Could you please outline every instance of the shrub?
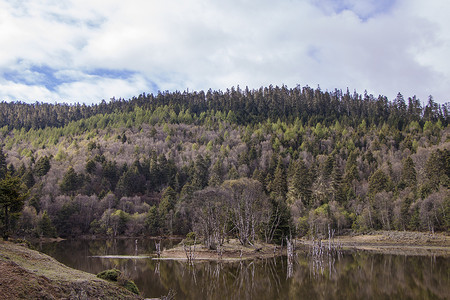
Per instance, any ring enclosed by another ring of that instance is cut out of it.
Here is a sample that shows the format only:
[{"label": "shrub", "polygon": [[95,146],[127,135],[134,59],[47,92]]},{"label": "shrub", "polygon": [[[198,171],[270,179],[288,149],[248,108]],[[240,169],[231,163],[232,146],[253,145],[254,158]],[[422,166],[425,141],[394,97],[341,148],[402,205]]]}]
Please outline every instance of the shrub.
[{"label": "shrub", "polygon": [[117,284],[136,294],[139,294],[139,290],[134,281],[125,278],[119,269],[110,269],[101,272],[97,274],[97,277],[105,280],[117,282]]},{"label": "shrub", "polygon": [[103,279],[111,281],[118,281],[118,279],[121,273],[121,271],[116,269],[110,269],[101,272],[97,274],[97,277]]},{"label": "shrub", "polygon": [[134,281],[130,280],[124,280],[124,281],[121,285],[128,290],[135,294],[139,294],[139,290]]}]

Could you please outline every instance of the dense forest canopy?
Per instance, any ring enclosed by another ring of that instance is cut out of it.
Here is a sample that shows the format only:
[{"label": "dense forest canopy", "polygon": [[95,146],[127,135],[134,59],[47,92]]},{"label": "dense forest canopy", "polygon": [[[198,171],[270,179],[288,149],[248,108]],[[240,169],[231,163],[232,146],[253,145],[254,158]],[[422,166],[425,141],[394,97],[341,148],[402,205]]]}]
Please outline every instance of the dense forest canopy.
[{"label": "dense forest canopy", "polygon": [[252,124],[270,119],[291,122],[298,118],[311,124],[320,122],[324,125],[329,125],[337,121],[347,125],[358,125],[364,119],[370,125],[379,125],[387,122],[402,129],[411,121],[441,121],[445,127],[449,120],[449,103],[442,105],[435,102],[431,95],[425,107],[415,96],[406,99],[400,94],[391,102],[384,95],[376,98],[372,95],[344,92],[337,89],[333,92],[323,91],[319,88],[301,87],[290,89],[285,86],[261,88],[257,90],[242,90],[238,87],[226,91],[174,92],[160,92],[156,95],[145,93],[128,100],[118,99],[112,99],[108,104],[104,99],[101,103],[88,106],[84,104],[80,105],[37,103],[33,104],[0,102],[0,127],[34,129],[49,127],[62,127],[73,121],[84,119],[101,114],[107,114],[133,111],[137,107],[146,110],[153,111],[159,107],[168,106],[177,114],[188,109],[191,114],[199,115],[211,111],[226,113],[234,112],[232,122],[241,125]]},{"label": "dense forest canopy", "polygon": [[391,101],[382,96],[363,95],[336,90],[331,92],[305,87],[269,87],[256,90],[233,88],[225,91],[143,94],[129,100],[115,99],[95,105],[0,103],[0,177],[19,176],[31,191],[22,213],[14,220],[16,233],[44,236],[116,235],[137,235],[186,234],[194,230],[211,248],[228,236],[238,237],[244,245],[258,239],[277,243],[285,235],[326,235],[330,227],[341,233],[350,230],[362,231],[381,229],[448,231],[450,227],[450,137],[448,104],[438,105],[431,96],[425,106],[415,97],[406,99],[400,94]]}]

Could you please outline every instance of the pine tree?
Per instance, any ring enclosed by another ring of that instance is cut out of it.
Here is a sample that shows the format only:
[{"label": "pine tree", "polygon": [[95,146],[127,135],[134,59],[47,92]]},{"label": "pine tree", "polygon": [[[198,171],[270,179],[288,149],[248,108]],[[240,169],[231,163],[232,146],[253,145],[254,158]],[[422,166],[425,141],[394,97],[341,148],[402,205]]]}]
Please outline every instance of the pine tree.
[{"label": "pine tree", "polygon": [[46,156],[42,157],[36,162],[34,169],[34,173],[38,176],[41,177],[47,174],[50,169],[50,158]]},{"label": "pine tree", "polygon": [[283,240],[291,235],[295,235],[295,232],[292,232],[291,215],[290,209],[285,202],[279,200],[273,199],[271,200],[272,208],[272,213],[269,221],[269,225],[275,222],[274,218],[279,222],[277,227],[275,229],[273,234],[273,238],[271,242],[278,244],[281,244]]},{"label": "pine tree", "polygon": [[379,192],[386,191],[389,187],[389,183],[390,181],[387,175],[380,169],[379,169],[371,175],[369,179],[369,193],[373,195]]},{"label": "pine tree", "polygon": [[411,156],[408,156],[403,162],[403,166],[400,183],[401,187],[415,187],[417,184],[417,180],[415,166]]},{"label": "pine tree", "polygon": [[146,221],[145,219],[145,224],[150,235],[155,236],[159,234],[160,233],[160,229],[161,223],[160,217],[157,206],[151,206],[147,214]]},{"label": "pine tree", "polygon": [[25,174],[26,170],[26,167],[24,163],[23,162],[17,171],[16,176],[21,177]]},{"label": "pine tree", "polygon": [[79,188],[81,184],[79,175],[77,174],[73,168],[74,167],[69,167],[69,168],[63,177],[62,181],[60,184],[60,188],[62,192],[67,193],[72,193]]},{"label": "pine tree", "polygon": [[333,170],[331,174],[331,189],[333,197],[338,203],[342,204],[345,202],[346,198],[346,193],[344,189],[343,178],[341,169],[334,162]]},{"label": "pine tree", "polygon": [[223,168],[222,163],[223,165],[223,159],[220,157],[219,157],[214,164],[212,168],[208,184],[210,186],[218,186],[222,184],[223,180]]},{"label": "pine tree", "polygon": [[163,191],[162,196],[161,203],[160,201],[159,207],[160,215],[163,216],[167,215],[170,211],[174,209],[177,200],[176,196],[177,196],[175,191],[169,186]]},{"label": "pine tree", "polygon": [[124,195],[130,196],[138,194],[143,194],[145,191],[145,177],[139,173],[139,169],[136,165],[129,168],[121,177],[118,182],[117,187]]},{"label": "pine tree", "polygon": [[238,172],[235,166],[233,165],[232,165],[229,170],[227,176],[229,180],[235,180],[240,178],[238,177],[240,177]]},{"label": "pine tree", "polygon": [[13,216],[21,211],[24,205],[25,198],[27,197],[27,193],[26,193],[22,183],[18,177],[12,177],[8,174],[2,179],[0,179],[0,212],[1,222],[0,222],[2,234],[4,240],[8,240],[10,233],[10,221]]},{"label": "pine tree", "polygon": [[324,164],[323,170],[324,178],[327,179],[330,177],[333,171],[335,163],[335,159],[332,154],[327,157],[327,159]]},{"label": "pine tree", "polygon": [[309,206],[311,194],[310,185],[311,187],[311,180],[309,172],[303,160],[301,159],[295,163],[295,168],[294,173],[292,177],[289,182],[287,197],[288,203],[292,204],[297,201],[301,201],[305,206]]},{"label": "pine tree", "polygon": [[48,215],[47,211],[44,211],[42,215],[42,216],[38,222],[37,227],[37,231],[39,235],[38,236],[55,238],[56,236],[56,229]]},{"label": "pine tree", "polygon": [[13,164],[9,164],[7,169],[7,173],[8,173],[12,176],[16,176],[17,174],[16,175],[16,170]]},{"label": "pine tree", "polygon": [[283,163],[281,158],[279,158],[277,166],[274,173],[274,178],[271,184],[271,195],[276,199],[280,199],[284,200],[286,199],[287,187],[286,177]]},{"label": "pine tree", "polygon": [[265,189],[265,180],[264,175],[262,171],[260,169],[256,168],[253,173],[252,178],[253,179],[254,179],[260,182]]},{"label": "pine tree", "polygon": [[117,183],[119,179],[119,171],[116,162],[106,161],[108,162],[103,163],[102,165],[102,169],[103,177],[107,179],[110,185],[111,192],[112,191],[114,191],[116,187]]},{"label": "pine tree", "polygon": [[23,182],[29,189],[33,187],[35,183],[35,178],[34,180],[33,172],[29,169],[27,169],[24,174],[22,178]]},{"label": "pine tree", "polygon": [[207,186],[209,177],[208,174],[208,160],[203,157],[204,156],[198,155],[195,161],[194,166],[192,177],[192,185],[197,189],[202,189]]},{"label": "pine tree", "polygon": [[3,150],[0,146],[0,179],[4,178],[6,176],[7,172],[7,166],[6,157],[3,152]]},{"label": "pine tree", "polygon": [[450,150],[445,149],[443,150],[438,149],[432,153],[426,163],[425,169],[427,176],[429,186],[433,191],[438,189],[440,184],[444,186],[449,187],[450,183]]}]

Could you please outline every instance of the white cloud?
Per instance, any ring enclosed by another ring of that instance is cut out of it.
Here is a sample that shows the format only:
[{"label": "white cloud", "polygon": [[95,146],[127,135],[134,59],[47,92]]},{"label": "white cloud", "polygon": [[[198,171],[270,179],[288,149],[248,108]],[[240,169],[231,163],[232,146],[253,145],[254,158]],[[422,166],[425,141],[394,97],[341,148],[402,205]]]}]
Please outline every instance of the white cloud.
[{"label": "white cloud", "polygon": [[63,83],[58,87],[57,94],[60,95],[60,99],[67,99],[71,102],[90,103],[103,99],[110,100],[103,95],[136,95],[137,97],[136,91],[145,91],[147,87],[148,89],[146,80],[140,76],[134,76],[126,80],[119,79],[103,78],[95,76],[91,78],[69,83]]},{"label": "white cloud", "polygon": [[446,15],[450,8],[450,2],[443,0],[384,0],[380,1],[332,0],[323,1],[311,0],[254,1],[248,0],[220,1],[191,0],[155,1],[144,0],[103,2],[99,0],[81,1],[30,1],[20,2],[0,0],[0,77],[0,99],[85,102],[95,102],[115,96],[127,98],[143,92],[156,92],[155,85],[162,90],[225,89],[235,85],[257,88],[261,86],[286,84],[292,87],[298,84],[315,86],[319,83],[322,89],[347,88],[385,95],[392,99],[400,91],[406,96],[417,95],[424,102],[430,93],[440,102],[450,101],[450,87],[450,24]]}]

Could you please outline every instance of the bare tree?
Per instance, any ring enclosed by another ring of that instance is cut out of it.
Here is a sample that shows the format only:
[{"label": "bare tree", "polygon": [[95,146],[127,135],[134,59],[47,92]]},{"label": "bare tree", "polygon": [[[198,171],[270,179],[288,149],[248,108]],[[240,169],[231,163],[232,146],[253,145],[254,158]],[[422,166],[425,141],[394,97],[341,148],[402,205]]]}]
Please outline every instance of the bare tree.
[{"label": "bare tree", "polygon": [[423,227],[428,229],[432,233],[434,233],[437,226],[439,226],[445,216],[441,214],[445,214],[444,203],[444,199],[449,197],[450,193],[447,189],[443,189],[440,191],[432,194],[426,198],[421,202],[420,209],[420,217]]},{"label": "bare tree", "polygon": [[194,230],[203,236],[205,245],[213,250],[217,244],[222,245],[226,235],[227,217],[226,199],[227,195],[223,189],[219,187],[210,187],[203,190],[195,192],[193,196],[192,206],[192,210],[194,217]]},{"label": "bare tree", "polygon": [[268,200],[264,193],[260,182],[252,179],[242,178],[238,180],[229,180],[224,182],[223,186],[227,192],[228,209],[230,209],[231,221],[238,234],[238,238],[242,245],[251,244],[256,238],[256,228],[261,222],[265,211],[268,207]]},{"label": "bare tree", "polygon": [[383,229],[387,230],[391,230],[391,223],[393,207],[394,205],[393,200],[393,196],[392,192],[387,192],[383,191],[383,192],[378,193],[374,196],[373,200],[374,206],[378,214],[379,219],[381,222]]}]

